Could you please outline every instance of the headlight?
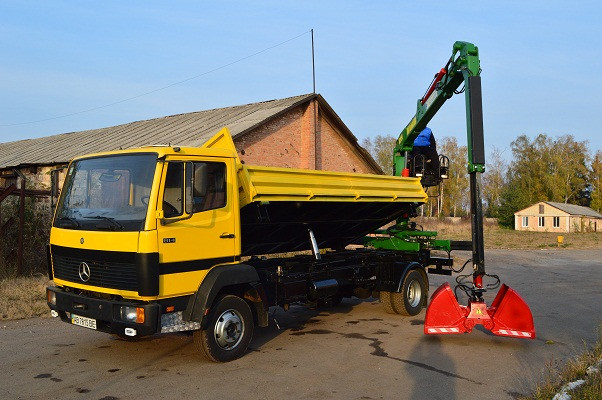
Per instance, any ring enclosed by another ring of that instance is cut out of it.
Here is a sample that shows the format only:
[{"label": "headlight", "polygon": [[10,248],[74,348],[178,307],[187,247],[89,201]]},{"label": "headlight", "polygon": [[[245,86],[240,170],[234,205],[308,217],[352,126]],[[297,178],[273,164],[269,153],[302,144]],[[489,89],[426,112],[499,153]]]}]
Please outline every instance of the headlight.
[{"label": "headlight", "polygon": [[52,305],[56,306],[56,294],[55,292],[48,289],[47,290],[47,302]]},{"label": "headlight", "polygon": [[121,306],[120,311],[120,316],[122,320],[127,322],[144,323],[145,318],[144,315],[144,308],[140,307],[126,306]]}]

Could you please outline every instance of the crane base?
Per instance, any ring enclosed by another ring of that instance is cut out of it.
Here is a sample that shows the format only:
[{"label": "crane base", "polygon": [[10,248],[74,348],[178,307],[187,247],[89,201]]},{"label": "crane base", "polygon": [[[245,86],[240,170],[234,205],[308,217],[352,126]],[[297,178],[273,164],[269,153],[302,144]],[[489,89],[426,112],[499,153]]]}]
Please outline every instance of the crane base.
[{"label": "crane base", "polygon": [[452,334],[469,333],[478,324],[491,331],[494,335],[518,338],[535,338],[535,330],[531,311],[527,304],[514,290],[503,283],[490,308],[483,302],[469,302],[468,306],[459,305],[449,283],[443,283],[433,294],[426,312],[424,334]]}]

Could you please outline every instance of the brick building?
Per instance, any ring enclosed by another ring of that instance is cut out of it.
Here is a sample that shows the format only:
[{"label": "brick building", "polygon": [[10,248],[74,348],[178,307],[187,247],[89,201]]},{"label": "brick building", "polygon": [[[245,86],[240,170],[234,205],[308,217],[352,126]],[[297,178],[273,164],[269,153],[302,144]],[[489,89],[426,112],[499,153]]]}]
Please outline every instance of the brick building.
[{"label": "brick building", "polygon": [[515,230],[549,232],[560,232],[564,233],[575,232],[596,232],[602,230],[602,214],[598,213],[592,209],[587,207],[577,205],[553,202],[539,202],[515,213]]},{"label": "brick building", "polygon": [[[51,171],[64,166],[74,157],[85,154],[158,144],[169,144],[183,146],[199,146],[225,126],[229,128],[241,160],[247,164],[363,173],[383,173],[378,165],[358,143],[356,138],[320,94],[307,94],[299,96],[237,106],[182,114],[141,121],[105,128],[69,133],[5,143],[0,143],[0,190],[19,180],[18,175],[26,176],[28,188],[46,189],[50,187]],[[60,170],[56,175],[60,187],[64,178],[65,170]]]}]

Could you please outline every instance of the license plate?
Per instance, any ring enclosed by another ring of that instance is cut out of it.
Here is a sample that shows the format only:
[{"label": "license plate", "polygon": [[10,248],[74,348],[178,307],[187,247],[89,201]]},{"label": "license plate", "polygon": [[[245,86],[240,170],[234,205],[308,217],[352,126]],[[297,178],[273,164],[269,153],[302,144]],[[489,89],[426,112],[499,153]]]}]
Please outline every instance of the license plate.
[{"label": "license plate", "polygon": [[97,329],[96,324],[96,320],[94,319],[89,318],[76,315],[72,314],[71,319],[72,324],[95,330]]}]

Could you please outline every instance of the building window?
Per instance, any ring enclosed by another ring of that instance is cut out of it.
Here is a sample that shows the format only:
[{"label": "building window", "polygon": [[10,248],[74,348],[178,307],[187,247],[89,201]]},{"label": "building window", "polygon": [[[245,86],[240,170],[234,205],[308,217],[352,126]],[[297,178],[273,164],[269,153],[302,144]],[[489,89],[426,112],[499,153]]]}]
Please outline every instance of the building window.
[{"label": "building window", "polygon": [[560,226],[560,217],[553,217],[553,227],[555,228],[559,228]]},{"label": "building window", "polygon": [[545,225],[545,217],[538,217],[538,227],[544,227]]},{"label": "building window", "polygon": [[528,218],[527,216],[523,216],[522,219],[522,227],[528,227]]},{"label": "building window", "polygon": [[543,214],[544,212],[544,206],[545,205],[541,204],[539,206],[539,214]]}]

